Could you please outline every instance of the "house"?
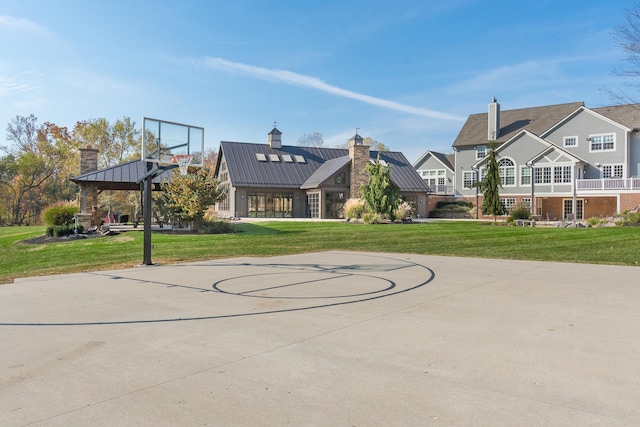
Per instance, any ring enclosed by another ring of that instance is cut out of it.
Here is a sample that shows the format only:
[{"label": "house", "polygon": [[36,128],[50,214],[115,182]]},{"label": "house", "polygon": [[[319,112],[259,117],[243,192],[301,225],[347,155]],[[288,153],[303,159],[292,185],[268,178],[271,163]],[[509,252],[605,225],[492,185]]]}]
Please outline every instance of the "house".
[{"label": "house", "polygon": [[[473,184],[482,179],[485,171],[490,141],[495,141],[502,187],[499,191],[504,205],[508,210],[518,204],[528,205],[535,216],[544,218],[575,219],[610,215],[640,206],[640,104],[592,108],[588,108],[581,102],[502,111],[498,102],[494,99],[489,103],[487,113],[473,114],[469,116],[452,145],[454,151],[453,172],[454,189],[451,198],[468,200],[475,205],[482,205],[482,195]],[[415,167],[426,168],[423,164],[416,163]]]},{"label": "house", "polygon": [[379,159],[382,164],[389,166],[391,179],[399,188],[403,198],[413,206],[414,215],[425,217],[428,187],[402,153],[371,151],[369,146],[363,143],[363,138],[357,134],[350,140],[348,149],[293,146],[283,145],[280,131],[275,127],[268,135],[268,143],[221,142],[215,172],[220,186],[228,196],[215,207],[221,216],[236,217],[329,218],[343,218],[342,208],[348,198],[359,198],[359,188],[368,182],[366,165]]},{"label": "house", "polygon": [[455,194],[454,189],[454,183],[455,175],[454,166],[455,156],[452,154],[445,154],[429,150],[424,154],[414,163],[414,167],[428,186],[430,194],[429,203],[430,207],[436,206],[438,202],[446,200]]}]

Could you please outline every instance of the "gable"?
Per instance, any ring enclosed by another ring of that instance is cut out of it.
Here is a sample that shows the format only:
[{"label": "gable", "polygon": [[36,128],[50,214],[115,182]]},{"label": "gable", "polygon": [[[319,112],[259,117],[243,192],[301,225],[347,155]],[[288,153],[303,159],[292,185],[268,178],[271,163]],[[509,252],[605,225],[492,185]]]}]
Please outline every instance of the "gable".
[{"label": "gable", "polygon": [[[500,112],[500,132],[496,140],[499,145],[509,140],[519,133],[525,130],[539,136],[585,104],[581,102],[511,110],[504,110]],[[470,115],[453,143],[452,147],[460,147],[487,144],[488,124],[488,112]]]},{"label": "gable", "polygon": [[[503,144],[496,149],[496,154],[498,158],[510,158],[517,164],[522,165],[526,164],[529,159],[544,150],[548,149],[550,143],[535,135],[527,131],[521,131],[521,132],[508,141]],[[476,168],[483,166],[487,160],[487,156],[477,162],[474,166]]]}]

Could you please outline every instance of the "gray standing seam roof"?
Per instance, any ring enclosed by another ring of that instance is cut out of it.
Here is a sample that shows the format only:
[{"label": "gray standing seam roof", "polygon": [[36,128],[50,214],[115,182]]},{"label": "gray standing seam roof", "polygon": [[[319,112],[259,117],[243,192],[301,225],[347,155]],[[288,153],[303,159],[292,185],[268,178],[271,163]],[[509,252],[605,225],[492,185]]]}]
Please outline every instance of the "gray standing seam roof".
[{"label": "gray standing seam roof", "polygon": [[[95,185],[101,190],[140,190],[139,178],[143,176],[146,172],[146,163],[139,159],[123,163],[119,165],[85,173],[75,177],[71,178],[71,181],[77,184],[90,184]],[[156,186],[162,182],[171,179],[172,171],[166,170],[158,176],[156,176],[152,181]]]},{"label": "gray standing seam roof", "polygon": [[[268,144],[247,143],[223,141],[220,146],[219,159],[224,156],[231,182],[234,187],[275,188],[301,188],[314,174],[324,164],[332,160],[348,157],[349,149],[290,146],[283,145],[280,149],[271,148]],[[371,151],[370,156],[374,161],[380,153],[380,158],[389,164],[393,182],[403,191],[428,191],[428,187],[401,152],[383,152]],[[313,178],[314,182],[338,165],[340,160],[329,164]],[[299,163],[296,159],[292,162],[284,162],[282,158],[283,153],[293,156],[301,156],[305,159],[305,163]],[[258,161],[255,153],[263,153],[267,161]],[[275,162],[270,160],[270,155],[278,155],[279,161]]]}]

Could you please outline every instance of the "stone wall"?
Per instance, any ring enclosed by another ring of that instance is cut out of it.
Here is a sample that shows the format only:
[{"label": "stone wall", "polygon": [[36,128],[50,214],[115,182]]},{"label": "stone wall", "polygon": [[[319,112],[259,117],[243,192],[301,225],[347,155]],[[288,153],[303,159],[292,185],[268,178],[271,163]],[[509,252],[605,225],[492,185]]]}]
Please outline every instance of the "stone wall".
[{"label": "stone wall", "polygon": [[370,147],[362,143],[362,138],[357,135],[350,141],[349,154],[351,160],[350,181],[350,198],[360,198],[360,188],[364,185],[368,183],[369,175],[366,169],[367,164],[369,163]]}]

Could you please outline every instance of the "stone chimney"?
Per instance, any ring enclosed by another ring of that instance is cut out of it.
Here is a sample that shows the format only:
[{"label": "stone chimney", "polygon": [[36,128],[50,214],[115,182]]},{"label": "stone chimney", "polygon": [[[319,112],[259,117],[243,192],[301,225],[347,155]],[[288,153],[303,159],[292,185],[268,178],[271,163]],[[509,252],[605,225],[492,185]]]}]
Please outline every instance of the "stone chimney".
[{"label": "stone chimney", "polygon": [[491,103],[488,104],[488,132],[487,136],[488,141],[497,140],[499,136],[500,130],[500,105],[494,96]]},{"label": "stone chimney", "polygon": [[280,149],[282,145],[281,138],[282,132],[280,132],[275,126],[272,131],[268,134],[269,138],[268,143],[270,147],[276,149]]},{"label": "stone chimney", "polygon": [[[81,205],[80,207],[81,211],[78,215],[79,222],[87,229],[91,227],[100,225],[100,216],[98,210],[98,190],[96,186],[88,184],[81,184],[80,189],[81,195],[80,199]],[[89,146],[80,150],[80,173],[81,175],[98,170],[98,150]]]},{"label": "stone chimney", "polygon": [[370,147],[364,144],[364,140],[357,132],[349,141],[349,155],[351,159],[350,178],[350,198],[360,198],[360,188],[368,182],[369,176],[366,167],[370,160]]}]

